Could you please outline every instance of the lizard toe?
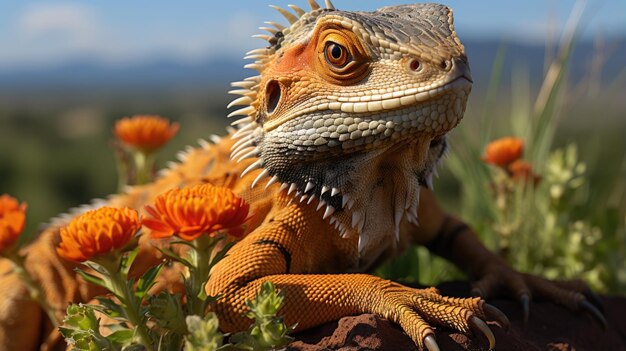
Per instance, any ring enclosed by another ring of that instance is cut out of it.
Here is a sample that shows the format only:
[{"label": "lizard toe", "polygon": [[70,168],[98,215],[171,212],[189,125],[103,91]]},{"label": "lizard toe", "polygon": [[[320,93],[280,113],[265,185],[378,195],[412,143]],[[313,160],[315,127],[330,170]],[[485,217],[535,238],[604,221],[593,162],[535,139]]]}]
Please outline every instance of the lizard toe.
[{"label": "lizard toe", "polygon": [[602,301],[598,294],[592,291],[587,284],[583,281],[579,279],[573,280],[558,280],[552,281],[552,283],[563,289],[578,292],[584,295],[587,300],[597,308],[600,312],[604,312],[604,306]]},{"label": "lizard toe", "polygon": [[[595,320],[606,330],[607,322],[600,309],[593,304],[594,299],[593,294],[589,288],[582,281],[575,281],[567,282],[559,281],[555,282],[542,278],[530,275],[524,275],[529,285],[532,289],[537,297],[557,303],[567,308],[572,311],[579,312],[583,312],[589,315]],[[596,296],[595,300],[601,307],[601,302]]]},{"label": "lizard toe", "polygon": [[442,327],[457,331],[470,336],[474,336],[490,350],[495,347],[495,336],[485,322],[488,317],[492,317],[501,325],[508,326],[508,320],[501,311],[492,306],[485,307],[485,302],[479,298],[458,298],[446,297],[439,294],[436,289],[417,289],[406,288],[394,290],[387,295],[387,300],[391,305],[387,317],[397,322],[403,329],[416,343],[419,347],[430,351],[439,350],[435,338],[433,327]]},{"label": "lizard toe", "polygon": [[595,319],[597,322],[601,324],[605,331],[608,327],[608,323],[601,311],[597,308],[591,303],[587,300],[586,299],[579,302],[579,309],[585,312]]},{"label": "lizard toe", "polygon": [[[509,295],[516,296],[521,306],[522,311],[523,323],[528,324],[531,310],[531,301],[535,298],[554,302],[563,306],[572,311],[586,313],[606,329],[606,320],[603,315],[602,301],[596,294],[591,291],[587,284],[580,280],[560,281],[553,281],[529,274],[519,273],[504,265],[494,265],[477,281],[472,286],[471,295],[486,299],[508,292]],[[491,307],[483,307],[483,310],[489,313],[489,318],[498,321],[505,329],[508,324],[502,316],[494,311]]]}]

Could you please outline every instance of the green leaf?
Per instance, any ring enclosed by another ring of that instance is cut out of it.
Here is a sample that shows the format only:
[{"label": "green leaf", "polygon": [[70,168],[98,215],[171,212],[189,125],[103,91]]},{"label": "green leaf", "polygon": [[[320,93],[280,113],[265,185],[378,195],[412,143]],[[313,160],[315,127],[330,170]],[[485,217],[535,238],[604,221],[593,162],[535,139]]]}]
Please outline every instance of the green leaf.
[{"label": "green leaf", "polygon": [[275,316],[278,311],[282,306],[284,295],[282,291],[277,291],[272,283],[268,281],[263,283],[259,293],[254,300],[247,300],[246,303],[250,309],[248,316],[251,318],[260,319],[267,317]]},{"label": "green leaf", "polygon": [[131,267],[139,251],[139,247],[137,247],[132,250],[129,251],[123,255],[122,256],[120,263],[120,271],[126,276],[128,276]]},{"label": "green leaf", "polygon": [[94,305],[94,309],[106,315],[111,318],[115,319],[124,318],[124,313],[122,307],[116,302],[106,297],[98,296],[96,298],[100,305]]},{"label": "green leaf", "polygon": [[189,316],[186,318],[186,322],[189,333],[185,339],[185,351],[211,351],[218,350],[222,345],[223,334],[219,331],[218,324],[218,319],[214,312],[210,312],[204,319],[197,316]]},{"label": "green leaf", "polygon": [[232,335],[229,339],[229,341],[232,345],[232,349],[241,350],[251,350],[249,351],[255,350],[257,343],[254,337],[248,332],[239,332]]},{"label": "green leaf", "polygon": [[121,346],[128,345],[132,342],[135,333],[134,330],[130,329],[124,329],[122,330],[118,330],[112,333],[106,337],[106,338],[114,344]]},{"label": "green leaf", "polygon": [[105,267],[100,264],[93,261],[85,261],[83,264],[89,268],[103,275],[108,275],[108,272]]},{"label": "green leaf", "polygon": [[281,317],[277,317],[276,314],[281,307],[284,299],[283,293],[276,290],[274,286],[271,282],[265,282],[254,300],[247,300],[246,303],[250,310],[247,316],[256,320],[248,332],[238,333],[232,336],[229,341],[235,345],[231,346],[235,349],[250,350],[264,350],[280,348],[286,345],[294,339],[287,334],[294,330],[295,326],[287,326]]},{"label": "green leaf", "polygon": [[84,271],[79,268],[75,268],[75,272],[79,274],[84,280],[91,283],[105,288],[108,290],[109,288],[108,284],[101,278],[93,275]]},{"label": "green leaf", "polygon": [[221,298],[223,296],[221,295],[218,295],[214,296],[206,296],[205,302],[208,304],[215,302]]},{"label": "green leaf", "polygon": [[63,321],[63,325],[80,330],[84,330],[99,329],[99,323],[92,309],[92,305],[76,304],[71,304],[66,311],[66,315]]},{"label": "green leaf", "polygon": [[73,350],[87,351],[108,350],[115,351],[120,349],[106,338],[99,333],[100,326],[99,321],[96,317],[92,305],[73,304],[67,307],[67,312],[62,325],[59,330],[69,345],[71,345]]},{"label": "green leaf", "polygon": [[181,296],[177,294],[173,296],[165,291],[161,291],[160,293],[149,297],[148,302],[148,316],[160,327],[182,335],[187,334],[187,327],[185,322],[185,318],[181,302]]},{"label": "green leaf", "polygon": [[193,264],[187,260],[183,258],[168,248],[162,248],[156,247],[157,249],[167,257],[188,267],[192,269],[194,268]]},{"label": "green leaf", "polygon": [[165,264],[161,263],[148,269],[139,279],[136,287],[135,294],[141,301],[149,290],[154,284],[157,277],[161,271],[164,265]]},{"label": "green leaf", "polygon": [[179,245],[184,245],[189,247],[193,249],[197,249],[196,248],[193,243],[193,242],[188,241],[184,240],[177,240],[171,242],[172,245],[176,244]]}]

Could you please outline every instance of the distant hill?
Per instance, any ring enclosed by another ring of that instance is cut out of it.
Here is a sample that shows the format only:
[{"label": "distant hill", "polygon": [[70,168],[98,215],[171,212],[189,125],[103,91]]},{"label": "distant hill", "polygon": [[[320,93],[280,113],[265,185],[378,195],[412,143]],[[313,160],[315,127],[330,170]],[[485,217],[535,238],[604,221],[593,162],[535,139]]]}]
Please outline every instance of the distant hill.
[{"label": "distant hill", "polygon": [[[490,77],[494,61],[498,51],[503,48],[506,54],[503,69],[503,81],[506,83],[510,82],[512,69],[516,66],[521,66],[529,72],[532,84],[539,84],[543,79],[546,54],[546,46],[517,43],[507,43],[491,41],[470,41],[465,42],[466,50],[475,80],[475,86],[480,86],[487,83]],[[593,42],[580,42],[575,45],[569,68],[570,77],[576,81],[588,76],[595,55],[599,55],[605,60],[601,68],[601,77],[604,84],[612,82],[619,74],[626,74],[626,37],[607,42],[602,49],[598,50]]]},{"label": "distant hill", "polygon": [[[138,89],[148,89],[157,90],[181,87],[186,88],[224,86],[229,82],[247,76],[250,72],[242,68],[244,61],[239,57],[224,57],[195,63],[186,63],[171,59],[158,59],[150,62],[122,65],[107,65],[92,59],[83,59],[48,68],[0,71],[0,90],[6,91],[27,93],[34,91],[40,92],[61,90],[108,89],[131,91]],[[505,73],[510,72],[514,65],[525,65],[531,75],[531,82],[538,83],[542,77],[545,54],[544,46],[516,43],[504,44],[498,41],[486,41],[466,40],[465,45],[470,61],[474,78],[478,89],[488,81],[496,53],[505,44],[506,50]],[[626,38],[606,43],[608,59],[602,69],[604,79],[609,79],[624,71],[626,59]],[[577,44],[571,66],[571,72],[574,79],[581,79],[589,69],[595,49],[593,43],[583,42]],[[505,74],[503,78],[507,82],[510,78],[510,74]]]},{"label": "distant hill", "polygon": [[133,64],[119,65],[111,65],[103,64],[91,59],[80,59],[54,67],[34,69],[24,69],[12,71],[0,71],[0,89],[8,88],[26,91],[30,89],[40,90],[50,88],[54,89],[114,88],[129,89],[180,86],[205,86],[220,85],[243,75],[245,71],[242,67],[243,60],[239,58],[218,58],[196,63],[186,63],[174,60],[163,59]]}]

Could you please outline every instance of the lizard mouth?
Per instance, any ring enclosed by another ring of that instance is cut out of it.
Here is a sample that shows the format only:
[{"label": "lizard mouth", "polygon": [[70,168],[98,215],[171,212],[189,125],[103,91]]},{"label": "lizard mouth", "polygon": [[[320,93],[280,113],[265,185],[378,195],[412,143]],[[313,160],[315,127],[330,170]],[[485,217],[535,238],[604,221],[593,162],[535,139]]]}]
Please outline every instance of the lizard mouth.
[{"label": "lizard mouth", "polygon": [[[417,88],[411,88],[391,93],[379,94],[360,97],[357,99],[366,101],[351,101],[355,98],[343,98],[339,97],[336,102],[328,103],[328,109],[333,110],[338,110],[349,113],[374,113],[384,111],[389,111],[413,106],[433,99],[450,91],[460,91],[468,89],[473,84],[471,79],[464,75],[443,84],[438,87],[429,89]],[[321,105],[318,109],[325,106]]]},{"label": "lizard mouth", "polygon": [[286,124],[303,116],[311,114],[312,111],[316,111],[321,114],[326,113],[337,113],[350,114],[356,117],[360,115],[366,117],[384,113],[395,112],[406,109],[410,109],[433,100],[444,94],[470,92],[473,82],[468,71],[464,71],[457,76],[443,83],[436,87],[422,88],[411,88],[383,94],[376,94],[353,97],[345,97],[330,95],[326,97],[327,101],[303,109],[277,120],[267,122],[262,126],[265,133],[271,132],[280,126]]},{"label": "lizard mouth", "polygon": [[469,67],[465,61],[457,60],[452,60],[450,71],[447,79],[435,86],[413,87],[407,89],[379,94],[374,94],[352,97],[344,97],[328,96],[329,102],[315,106],[319,110],[337,110],[348,113],[374,113],[395,110],[414,106],[418,104],[433,100],[442,95],[451,92],[463,92],[471,89],[473,82]]}]

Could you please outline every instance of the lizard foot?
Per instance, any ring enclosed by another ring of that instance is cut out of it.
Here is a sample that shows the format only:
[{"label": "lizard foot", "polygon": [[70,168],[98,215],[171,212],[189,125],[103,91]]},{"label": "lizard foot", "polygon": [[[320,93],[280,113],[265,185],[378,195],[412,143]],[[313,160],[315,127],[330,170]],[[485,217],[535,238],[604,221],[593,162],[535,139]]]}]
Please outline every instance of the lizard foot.
[{"label": "lizard foot", "polygon": [[488,345],[488,349],[492,350],[495,346],[495,337],[484,320],[493,319],[503,326],[508,326],[508,321],[502,312],[493,307],[488,305],[480,298],[453,298],[440,295],[435,288],[421,289],[409,288],[392,282],[392,287],[383,288],[383,311],[382,315],[398,323],[421,349],[431,351],[438,351],[439,347],[435,339],[434,327],[440,326],[456,330],[468,335],[473,335]]},{"label": "lizard foot", "polygon": [[589,288],[585,282],[579,280],[569,281],[553,281],[529,274],[520,273],[505,265],[492,265],[488,272],[479,280],[473,284],[472,295],[486,299],[504,293],[512,294],[519,300],[522,308],[524,323],[528,321],[530,310],[530,301],[534,298],[550,301],[561,305],[573,311],[587,313],[606,329],[607,323],[602,312],[602,302]]}]

